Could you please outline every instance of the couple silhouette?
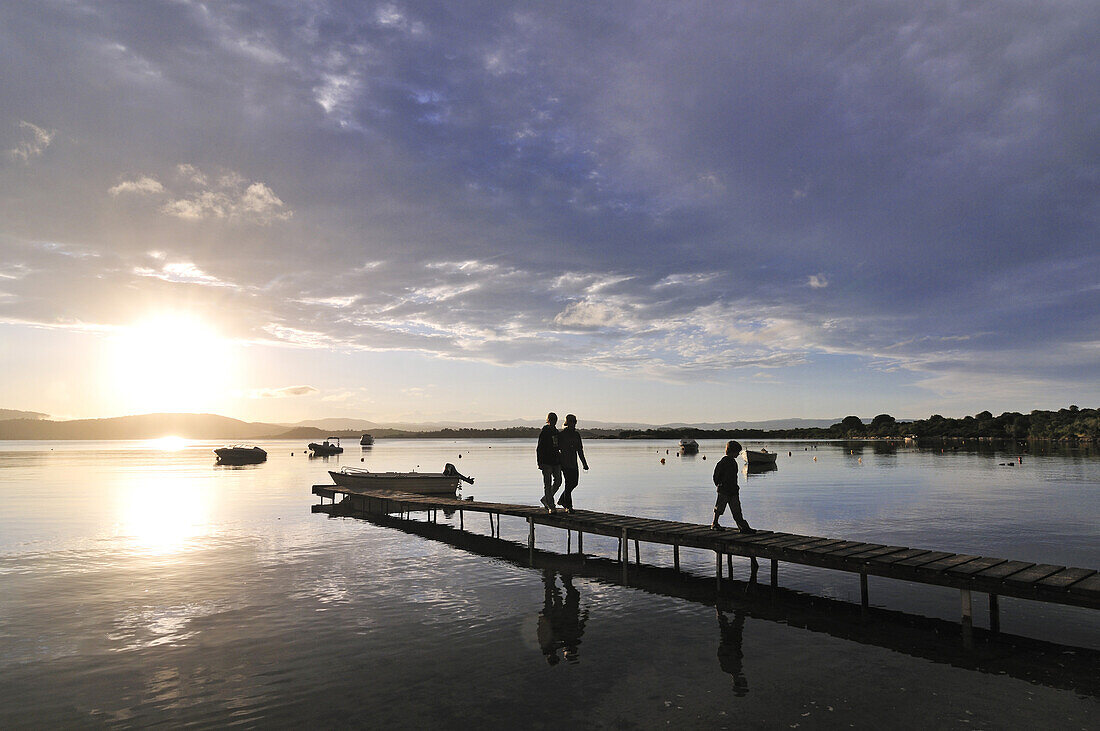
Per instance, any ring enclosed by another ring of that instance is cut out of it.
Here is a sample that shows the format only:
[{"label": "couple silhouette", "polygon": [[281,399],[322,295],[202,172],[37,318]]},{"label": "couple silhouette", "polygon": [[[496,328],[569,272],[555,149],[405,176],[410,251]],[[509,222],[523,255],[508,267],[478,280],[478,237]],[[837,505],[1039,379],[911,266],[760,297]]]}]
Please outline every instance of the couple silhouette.
[{"label": "couple silhouette", "polygon": [[581,438],[576,429],[577,419],[573,414],[566,415],[563,429],[559,431],[556,426],[558,418],[556,413],[550,412],[540,433],[536,450],[538,467],[543,477],[544,494],[540,501],[549,513],[555,513],[555,495],[564,482],[564,489],[556,503],[569,513],[573,513],[572,491],[578,485],[579,477],[578,459],[584,470],[590,469],[583,451]]}]

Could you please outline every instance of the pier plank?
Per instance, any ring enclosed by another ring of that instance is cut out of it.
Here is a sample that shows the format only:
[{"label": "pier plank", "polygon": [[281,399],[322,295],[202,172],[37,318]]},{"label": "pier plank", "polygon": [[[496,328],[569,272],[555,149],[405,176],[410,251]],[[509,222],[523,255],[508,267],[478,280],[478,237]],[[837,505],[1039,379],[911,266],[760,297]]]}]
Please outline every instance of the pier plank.
[{"label": "pier plank", "polygon": [[939,560],[949,558],[955,554],[948,552],[931,551],[920,556],[904,559],[896,562],[898,566],[908,566],[917,567]]},{"label": "pier plank", "polygon": [[1096,570],[1085,569],[1081,568],[1067,568],[1062,571],[1047,577],[1039,581],[1037,585],[1058,589],[1064,589],[1079,581],[1097,573]]},{"label": "pier plank", "polygon": [[949,567],[944,573],[964,577],[969,577],[983,570],[987,569],[1005,562],[1006,559],[991,557],[981,557],[977,559],[957,566]]},{"label": "pier plank", "polygon": [[1005,561],[1005,562],[979,572],[974,576],[978,577],[992,579],[1003,579],[1022,570],[1033,567],[1035,564],[1031,562],[1017,561]]},{"label": "pier plank", "polygon": [[868,544],[863,542],[851,541],[842,541],[842,542],[831,546],[815,547],[808,549],[804,552],[811,554],[827,555],[834,556],[836,551],[845,550],[849,548],[865,548]]},{"label": "pier plank", "polygon": [[841,557],[851,557],[857,554],[864,554],[876,548],[886,548],[883,544],[861,543],[859,545],[832,551],[830,555]]},{"label": "pier plank", "polygon": [[928,572],[929,571],[937,572],[944,571],[950,568],[961,565],[980,558],[979,556],[964,554],[955,554],[955,555],[937,560],[918,567],[920,571]]},{"label": "pier plank", "polygon": [[1023,586],[1030,586],[1042,579],[1063,570],[1066,566],[1060,566],[1048,564],[1038,564],[1029,568],[1011,575],[1004,579],[1005,583]]},{"label": "pier plank", "polygon": [[923,549],[906,549],[906,550],[878,556],[866,560],[865,563],[870,564],[887,565],[894,564],[900,561],[913,558],[924,555],[931,552]]},{"label": "pier plank", "polygon": [[876,558],[908,550],[908,547],[892,546],[887,546],[877,548],[850,555],[847,558],[857,561],[867,561]]},{"label": "pier plank", "polygon": [[1073,584],[1068,587],[1068,593],[1091,597],[1100,600],[1100,574],[1094,574]]}]

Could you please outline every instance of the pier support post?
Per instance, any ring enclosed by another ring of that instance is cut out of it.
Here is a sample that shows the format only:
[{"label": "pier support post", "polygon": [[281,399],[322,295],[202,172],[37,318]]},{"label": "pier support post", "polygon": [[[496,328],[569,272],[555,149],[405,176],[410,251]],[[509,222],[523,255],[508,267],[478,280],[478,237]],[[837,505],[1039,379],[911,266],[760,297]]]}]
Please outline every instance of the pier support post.
[{"label": "pier support post", "polygon": [[778,559],[772,557],[771,562],[770,571],[771,585],[774,589],[778,584]]},{"label": "pier support post", "polygon": [[629,544],[627,532],[627,528],[622,528],[620,543],[621,551],[622,580],[625,585],[628,580]]},{"label": "pier support post", "polygon": [[995,634],[1000,633],[999,608],[999,597],[995,594],[989,594],[989,623],[990,631]]},{"label": "pier support post", "polygon": [[460,520],[460,530],[464,530],[464,512],[463,510],[459,510]]},{"label": "pier support post", "polygon": [[583,546],[583,532],[578,531],[578,553],[583,557],[584,553]]},{"label": "pier support post", "polygon": [[571,553],[571,530],[567,529],[567,554]]},{"label": "pier support post", "polygon": [[869,607],[869,601],[868,578],[866,572],[860,572],[861,610],[865,613]]},{"label": "pier support post", "polygon": [[529,529],[528,541],[529,549],[529,561],[532,566],[534,562],[535,534],[535,527],[532,516],[527,518]]},{"label": "pier support post", "polygon": [[674,567],[677,572],[681,571],[680,570],[680,553],[678,544],[673,544],[674,554]]},{"label": "pier support post", "polygon": [[635,561],[636,565],[640,565],[640,553],[639,542],[636,538],[634,542],[635,552]]},{"label": "pier support post", "polygon": [[961,618],[963,645],[967,649],[971,649],[973,644],[973,624],[971,591],[968,589],[961,589],[960,592],[962,617]]},{"label": "pier support post", "polygon": [[732,579],[733,571],[733,554],[726,554],[727,562],[727,577]]}]

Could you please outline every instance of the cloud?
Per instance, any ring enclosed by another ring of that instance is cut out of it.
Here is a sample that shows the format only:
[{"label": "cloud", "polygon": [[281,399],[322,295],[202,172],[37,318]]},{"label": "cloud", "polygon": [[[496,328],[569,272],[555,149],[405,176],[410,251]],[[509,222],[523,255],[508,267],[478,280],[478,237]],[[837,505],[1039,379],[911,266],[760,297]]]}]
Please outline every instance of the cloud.
[{"label": "cloud", "polygon": [[223,219],[249,222],[265,225],[287,220],[294,214],[269,186],[261,182],[252,182],[235,172],[229,170],[212,177],[191,164],[178,164],[176,168],[176,184],[170,190],[152,176],[142,176],[133,180],[124,180],[107,191],[113,197],[129,194],[167,198],[160,206],[160,211],[169,216],[185,220]]},{"label": "cloud", "polygon": [[124,181],[110,188],[108,192],[112,197],[116,197],[124,193],[131,193],[145,195],[152,195],[159,194],[164,192],[164,187],[160,182],[153,178],[148,176],[144,176],[136,180]]},{"label": "cloud", "polygon": [[276,388],[266,388],[254,390],[249,393],[249,397],[255,399],[282,398],[295,397],[308,395],[319,393],[319,389],[309,385],[301,385]]},{"label": "cloud", "polygon": [[[35,11],[14,5],[0,33],[0,53],[14,83],[4,87],[4,109],[50,109],[79,155],[70,164],[0,169],[0,255],[28,268],[5,282],[0,318],[33,322],[119,321],[130,301],[178,297],[216,312],[247,339],[335,352],[388,351],[509,366],[538,363],[661,380],[739,378],[756,368],[791,379],[822,379],[822,391],[836,392],[837,373],[869,374],[891,394],[944,388],[949,375],[1002,369],[1025,401],[1041,374],[1100,398],[1098,361],[1059,356],[1100,331],[1095,180],[1100,98],[1100,11],[1088,2],[1042,3],[1026,9],[978,5],[963,13],[935,3],[854,6],[839,29],[833,9],[821,3],[676,5],[643,1],[624,4],[375,5],[367,12],[337,3],[272,5],[259,14],[232,4],[128,4],[104,6],[93,19],[74,5],[60,5],[47,25]],[[19,127],[27,145],[8,154],[25,161],[47,148],[34,127]],[[56,251],[32,242],[61,241]]]},{"label": "cloud", "polygon": [[32,158],[40,156],[50,144],[56,134],[56,130],[48,130],[26,121],[19,121],[19,127],[21,134],[21,139],[14,148],[9,149],[7,153],[11,158],[21,160],[26,163]]}]

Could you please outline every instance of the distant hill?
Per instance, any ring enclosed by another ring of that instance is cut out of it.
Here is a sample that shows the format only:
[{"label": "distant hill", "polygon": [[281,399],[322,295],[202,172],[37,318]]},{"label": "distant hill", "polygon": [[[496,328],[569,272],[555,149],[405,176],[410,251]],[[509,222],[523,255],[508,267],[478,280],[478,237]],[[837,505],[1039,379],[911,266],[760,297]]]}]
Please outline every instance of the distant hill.
[{"label": "distant hill", "polygon": [[19,419],[39,420],[48,418],[48,414],[38,412],[14,410],[10,409],[0,409],[0,421],[6,420]]},{"label": "distant hill", "polygon": [[251,423],[213,414],[149,414],[111,418],[62,421],[19,419],[0,421],[0,440],[98,440],[147,439],[171,436],[194,439],[210,439],[243,440],[274,437],[285,431],[284,427],[275,424]]}]

